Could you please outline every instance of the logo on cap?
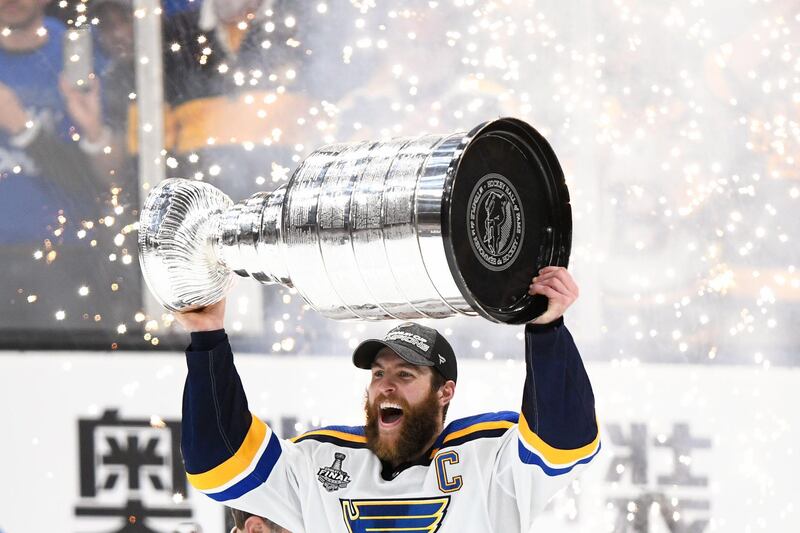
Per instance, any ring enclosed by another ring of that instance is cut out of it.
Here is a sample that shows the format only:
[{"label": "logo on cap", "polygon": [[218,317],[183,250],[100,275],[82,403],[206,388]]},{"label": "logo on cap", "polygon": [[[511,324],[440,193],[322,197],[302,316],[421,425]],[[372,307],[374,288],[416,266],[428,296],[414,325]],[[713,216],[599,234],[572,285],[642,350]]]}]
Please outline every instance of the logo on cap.
[{"label": "logo on cap", "polygon": [[431,349],[427,339],[411,332],[400,330],[389,331],[384,340],[387,341],[399,341],[416,347],[426,353]]}]

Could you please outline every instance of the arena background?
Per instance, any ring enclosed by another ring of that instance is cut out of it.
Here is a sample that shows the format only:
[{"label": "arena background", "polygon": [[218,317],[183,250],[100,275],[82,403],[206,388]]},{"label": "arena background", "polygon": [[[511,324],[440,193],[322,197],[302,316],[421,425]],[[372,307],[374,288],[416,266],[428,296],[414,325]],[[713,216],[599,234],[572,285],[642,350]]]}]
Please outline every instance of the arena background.
[{"label": "arena background", "polygon": [[[22,281],[3,288],[0,316],[0,425],[2,429],[0,532],[223,531],[223,510],[186,487],[175,446],[187,337],[145,292],[136,257],[138,207],[151,186],[167,175],[212,181],[238,200],[286,181],[301,158],[323,143],[462,131],[500,115],[529,121],[547,137],[562,163],[571,193],[574,224],[571,269],[582,295],[566,316],[594,383],[605,451],[579,482],[557,497],[533,529],[624,532],[795,531],[800,523],[794,472],[799,467],[797,412],[800,276],[797,271],[800,188],[795,158],[800,138],[800,7],[786,0],[597,1],[346,1],[274,2],[263,28],[271,27],[269,64],[260,69],[214,68],[202,88],[174,67],[176,55],[204,44],[181,17],[203,8],[200,2],[123,2],[135,34],[132,86],[103,98],[130,101],[130,112],[115,131],[124,142],[114,187],[86,197],[99,212],[92,220],[53,220],[52,236],[3,245],[21,256]],[[394,324],[339,323],[318,316],[291,290],[242,279],[230,298],[228,326],[255,412],[273,423],[283,438],[324,423],[359,423],[365,377],[349,364],[350,350],[365,337],[380,336]],[[465,371],[450,418],[482,411],[518,408],[522,378],[522,329],[466,317],[429,322],[449,337]],[[96,41],[103,22],[90,2],[66,0],[48,4],[48,14],[71,27],[92,26]],[[16,162],[1,158],[0,195],[16,170]],[[97,70],[113,63],[95,42]]]}]

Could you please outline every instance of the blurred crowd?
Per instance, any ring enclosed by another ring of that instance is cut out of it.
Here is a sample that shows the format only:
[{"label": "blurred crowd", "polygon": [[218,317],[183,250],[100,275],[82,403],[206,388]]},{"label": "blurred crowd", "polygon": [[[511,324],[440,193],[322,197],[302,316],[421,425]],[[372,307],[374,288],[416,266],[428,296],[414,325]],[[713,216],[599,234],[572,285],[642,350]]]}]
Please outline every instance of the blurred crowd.
[{"label": "blurred crowd", "polygon": [[[135,242],[130,235],[133,212],[138,204],[135,169],[131,158],[120,145],[119,127],[126,117],[119,112],[118,93],[102,90],[106,81],[111,88],[124,61],[131,63],[131,49],[116,46],[110,32],[121,35],[131,31],[129,10],[116,11],[104,27],[110,34],[69,27],[62,21],[46,14],[50,3],[40,0],[3,0],[0,4],[0,208],[0,263],[4,266],[0,278],[0,296],[3,310],[0,328],[5,346],[37,344],[70,349],[69,337],[47,335],[54,330],[65,329],[82,338],[124,321],[130,309],[139,307],[141,289],[139,277],[133,269]],[[96,9],[109,11],[112,2],[100,2]]]},{"label": "blurred crowd", "polygon": [[[529,120],[554,144],[571,187],[576,236],[572,262],[588,287],[576,326],[578,334],[614,348],[609,357],[648,353],[677,360],[710,361],[725,351],[770,350],[788,354],[800,288],[791,242],[798,225],[787,218],[800,195],[793,153],[800,137],[796,119],[800,90],[785,70],[799,70],[790,39],[796,22],[790,1],[746,6],[729,17],[720,1],[693,7],[602,2],[585,11],[553,2],[488,2],[484,4],[411,1],[389,5],[343,0],[304,3],[287,0],[173,0],[162,3],[164,161],[167,175],[215,183],[236,201],[284,183],[304,156],[324,143],[464,130],[501,114]],[[1,334],[5,347],[74,341],[75,346],[114,347],[153,339],[169,323],[144,311],[134,225],[149,182],[137,170],[141,130],[137,105],[135,15],[131,0],[0,0],[0,261]],[[266,326],[259,348],[292,353],[324,350],[339,353],[368,333],[361,325],[348,328],[319,317],[291,289],[265,289],[257,320]],[[480,345],[497,345],[510,354],[515,346],[506,331],[485,329],[477,339],[467,327],[453,341],[462,353],[492,358]]]},{"label": "blurred crowd", "polygon": [[[99,0],[55,2],[44,0],[0,0],[0,200],[4,214],[0,227],[0,251],[6,270],[0,281],[0,298],[6,312],[0,320],[3,347],[126,347],[156,344],[151,329],[170,329],[163,316],[146,314],[142,293],[144,286],[138,268],[135,225],[139,206],[152,183],[137,170],[141,129],[137,92],[136,17],[132,0]],[[304,155],[323,144],[344,140],[418,134],[440,125],[434,120],[403,123],[408,130],[375,127],[379,113],[409,113],[393,104],[415,84],[451,95],[447,76],[431,76],[418,82],[411,73],[401,73],[368,50],[340,28],[367,11],[345,0],[310,5],[284,0],[209,0],[164,3],[162,16],[164,161],[167,176],[208,181],[237,201],[259,191],[270,191],[287,180]],[[250,324],[261,322],[262,312],[291,326],[267,344],[292,353],[315,347],[337,327],[309,310],[294,290],[270,290],[246,310]],[[424,16],[422,26],[407,16],[373,12],[356,19],[356,28],[381,26],[392,17],[401,35],[432,28],[440,19]],[[402,43],[408,56],[421,65],[430,51],[414,42]],[[348,130],[336,130],[342,122],[351,125]],[[378,42],[370,46],[375,50],[386,46]]]},{"label": "blurred crowd", "polygon": [[[3,314],[0,324],[5,346],[47,345],[48,337],[36,333],[55,330],[69,333],[77,346],[91,344],[115,348],[114,338],[143,322],[141,284],[137,261],[135,223],[144,188],[137,171],[139,112],[137,108],[135,18],[131,0],[97,0],[55,3],[44,0],[1,0],[0,5],[0,248],[4,270],[0,285]],[[335,75],[335,59],[341,44],[316,42],[313,21],[292,18],[292,2],[284,0],[208,1],[170,4],[163,18],[164,120],[167,176],[201,179],[218,186],[237,201],[286,179],[308,142],[321,143],[325,128],[325,99],[336,100],[359,80]],[[317,69],[303,68],[313,61]]]}]

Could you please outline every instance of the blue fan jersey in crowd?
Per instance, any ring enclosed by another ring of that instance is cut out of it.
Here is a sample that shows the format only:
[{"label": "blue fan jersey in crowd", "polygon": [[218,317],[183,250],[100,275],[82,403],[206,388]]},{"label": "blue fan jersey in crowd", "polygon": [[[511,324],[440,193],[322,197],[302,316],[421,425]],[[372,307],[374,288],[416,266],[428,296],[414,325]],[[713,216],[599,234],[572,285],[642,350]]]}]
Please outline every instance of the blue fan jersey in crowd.
[{"label": "blue fan jersey in crowd", "polygon": [[[95,198],[86,194],[68,193],[42,172],[41,166],[22,148],[14,147],[6,132],[0,132],[0,226],[0,244],[19,244],[53,238],[53,231],[58,225],[58,215],[63,214],[73,228],[81,219],[94,218]],[[52,134],[65,142],[71,142],[70,120],[59,87],[59,79],[63,64],[63,51],[62,40],[67,28],[59,21],[48,16],[43,22],[49,38],[44,45],[31,51],[15,52],[0,49],[0,81],[14,91],[23,106]],[[65,241],[75,238],[75,231],[66,231],[63,237]]]}]

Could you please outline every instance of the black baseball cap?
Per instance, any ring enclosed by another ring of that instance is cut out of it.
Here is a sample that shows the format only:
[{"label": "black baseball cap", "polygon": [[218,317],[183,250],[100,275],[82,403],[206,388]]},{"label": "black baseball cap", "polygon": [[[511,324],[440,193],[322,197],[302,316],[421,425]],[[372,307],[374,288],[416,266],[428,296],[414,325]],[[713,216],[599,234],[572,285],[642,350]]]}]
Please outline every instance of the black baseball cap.
[{"label": "black baseball cap", "polygon": [[452,348],[443,336],[435,329],[409,322],[400,325],[389,331],[383,339],[369,339],[359,344],[353,353],[353,362],[356,367],[364,369],[370,369],[375,357],[382,348],[388,347],[404,360],[414,365],[434,367],[446,380],[457,381],[457,362]]}]

